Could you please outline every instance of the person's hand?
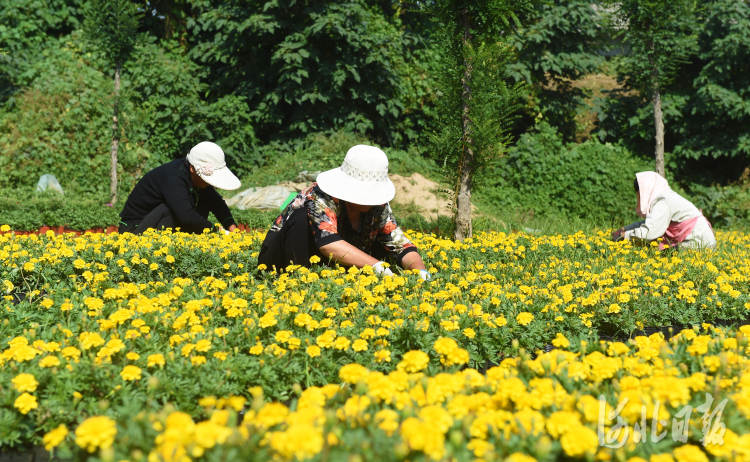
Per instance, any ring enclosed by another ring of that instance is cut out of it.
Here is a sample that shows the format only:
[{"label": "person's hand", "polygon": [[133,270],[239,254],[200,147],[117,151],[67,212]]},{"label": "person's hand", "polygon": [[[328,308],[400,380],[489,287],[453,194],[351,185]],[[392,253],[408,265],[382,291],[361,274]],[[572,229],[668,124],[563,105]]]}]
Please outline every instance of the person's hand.
[{"label": "person's hand", "polygon": [[393,272],[388,268],[384,266],[385,262],[381,261],[378,261],[377,263],[372,266],[374,271],[378,274],[386,275],[389,276],[393,276]]},{"label": "person's hand", "polygon": [[427,281],[431,279],[431,275],[428,270],[419,270],[420,272],[420,274],[419,274],[423,281]]},{"label": "person's hand", "polygon": [[612,233],[611,237],[613,242],[617,242],[623,239],[624,239],[624,232],[625,232],[624,228],[620,228]]}]

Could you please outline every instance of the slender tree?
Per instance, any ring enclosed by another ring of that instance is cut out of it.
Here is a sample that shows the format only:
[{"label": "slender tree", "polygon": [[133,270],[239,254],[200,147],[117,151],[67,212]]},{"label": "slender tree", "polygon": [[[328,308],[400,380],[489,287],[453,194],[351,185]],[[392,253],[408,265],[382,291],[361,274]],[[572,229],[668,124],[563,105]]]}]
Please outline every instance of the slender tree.
[{"label": "slender tree", "polygon": [[120,139],[118,117],[120,90],[120,78],[122,67],[132,53],[136,45],[136,35],[142,15],[130,0],[89,0],[85,6],[84,35],[104,56],[106,60],[114,66],[114,99],[112,137],[110,154],[111,166],[110,203],[114,205],[117,201],[117,172],[119,140]]},{"label": "slender tree", "polygon": [[696,41],[696,22],[697,0],[606,0],[612,15],[611,25],[616,35],[624,37],[631,48],[628,58],[631,83],[644,94],[649,94],[653,109],[655,133],[655,171],[665,177],[664,150],[664,123],[662,109],[663,88],[673,79],[680,64],[686,61],[694,49]]},{"label": "slender tree", "polygon": [[442,31],[439,38],[444,62],[439,88],[437,117],[438,129],[433,138],[435,150],[454,185],[455,211],[455,239],[460,241],[472,236],[471,199],[474,176],[491,160],[504,152],[509,141],[510,124],[524,94],[525,84],[508,85],[507,65],[514,52],[507,39],[518,25],[518,13],[525,12],[531,14],[532,0],[438,0],[432,6],[432,12]]}]

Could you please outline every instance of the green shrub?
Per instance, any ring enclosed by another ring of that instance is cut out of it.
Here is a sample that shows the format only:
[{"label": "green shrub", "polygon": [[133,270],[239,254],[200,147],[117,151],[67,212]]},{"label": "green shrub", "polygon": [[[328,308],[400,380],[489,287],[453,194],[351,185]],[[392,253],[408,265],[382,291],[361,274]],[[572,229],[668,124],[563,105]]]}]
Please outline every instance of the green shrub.
[{"label": "green shrub", "polygon": [[651,164],[636,157],[623,147],[591,140],[580,144],[564,143],[556,131],[545,122],[541,122],[535,132],[523,135],[513,149],[494,163],[492,171],[484,177],[477,189],[477,195],[484,205],[495,209],[497,215],[502,215],[511,212],[530,212],[537,216],[550,217],[556,216],[581,218],[607,224],[615,220],[623,222],[634,218],[635,197],[633,189],[633,181],[636,172],[651,169]]}]

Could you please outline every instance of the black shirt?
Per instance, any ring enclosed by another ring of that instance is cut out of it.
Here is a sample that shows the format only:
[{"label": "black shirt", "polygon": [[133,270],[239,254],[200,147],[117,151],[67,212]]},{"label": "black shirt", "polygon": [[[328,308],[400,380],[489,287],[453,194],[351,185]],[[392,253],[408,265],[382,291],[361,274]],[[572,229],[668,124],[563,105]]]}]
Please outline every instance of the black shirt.
[{"label": "black shirt", "polygon": [[200,233],[206,228],[212,229],[214,225],[207,220],[208,215],[211,211],[225,228],[236,224],[228,207],[223,199],[213,187],[209,185],[204,188],[195,188],[192,183],[188,163],[184,157],[170,162],[152,170],[141,178],[129,196],[120,215],[124,223],[139,222],[150,212],[161,204],[165,204],[170,211],[176,227],[180,227],[182,232]]}]

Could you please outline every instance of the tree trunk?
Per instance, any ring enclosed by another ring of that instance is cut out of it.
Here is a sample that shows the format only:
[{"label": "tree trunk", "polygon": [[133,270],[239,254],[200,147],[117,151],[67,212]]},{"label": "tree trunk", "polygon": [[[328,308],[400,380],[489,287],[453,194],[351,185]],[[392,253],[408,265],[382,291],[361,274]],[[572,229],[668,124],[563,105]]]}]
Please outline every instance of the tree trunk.
[{"label": "tree trunk", "polygon": [[457,241],[461,241],[472,236],[471,207],[471,194],[474,154],[472,144],[472,124],[470,117],[471,84],[472,78],[473,64],[468,52],[471,45],[471,25],[467,10],[463,10],[460,15],[462,25],[464,29],[463,47],[465,51],[464,56],[464,71],[462,81],[462,121],[463,133],[462,154],[459,165],[458,184],[456,199],[457,210],[455,219],[456,227],[454,237]]},{"label": "tree trunk", "polygon": [[116,64],[115,81],[115,98],[114,103],[113,128],[113,133],[111,145],[111,173],[110,196],[110,203],[114,205],[117,201],[117,167],[119,142],[118,119],[119,94],[120,88],[120,63]]},{"label": "tree trunk", "polygon": [[652,90],[652,102],[654,114],[655,132],[655,172],[665,178],[664,151],[664,127],[662,110],[661,106],[660,85],[658,64],[655,59],[654,50],[654,43],[652,39],[649,44],[651,52],[649,55],[649,63],[651,68]]}]

